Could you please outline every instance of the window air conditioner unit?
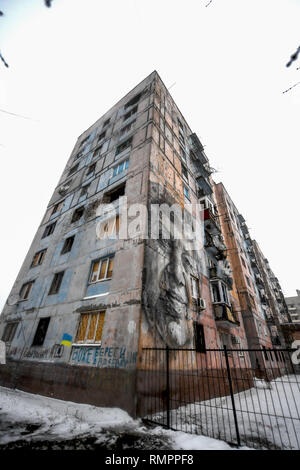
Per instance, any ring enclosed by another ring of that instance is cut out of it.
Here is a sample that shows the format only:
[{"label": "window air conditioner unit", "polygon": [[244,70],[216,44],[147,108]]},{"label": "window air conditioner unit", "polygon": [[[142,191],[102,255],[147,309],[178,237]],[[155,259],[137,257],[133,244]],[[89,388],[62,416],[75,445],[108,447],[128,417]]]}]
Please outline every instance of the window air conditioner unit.
[{"label": "window air conditioner unit", "polygon": [[197,307],[201,310],[205,310],[206,308],[206,303],[204,299],[202,298],[197,298]]}]

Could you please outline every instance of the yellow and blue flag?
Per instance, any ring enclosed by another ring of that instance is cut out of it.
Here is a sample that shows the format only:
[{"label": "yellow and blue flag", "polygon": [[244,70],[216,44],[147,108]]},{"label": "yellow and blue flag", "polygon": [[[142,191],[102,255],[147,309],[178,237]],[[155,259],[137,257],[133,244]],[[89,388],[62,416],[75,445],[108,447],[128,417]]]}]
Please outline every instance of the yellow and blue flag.
[{"label": "yellow and blue flag", "polygon": [[62,338],[61,345],[64,345],[70,347],[72,344],[72,336],[69,336],[71,335],[65,333]]}]

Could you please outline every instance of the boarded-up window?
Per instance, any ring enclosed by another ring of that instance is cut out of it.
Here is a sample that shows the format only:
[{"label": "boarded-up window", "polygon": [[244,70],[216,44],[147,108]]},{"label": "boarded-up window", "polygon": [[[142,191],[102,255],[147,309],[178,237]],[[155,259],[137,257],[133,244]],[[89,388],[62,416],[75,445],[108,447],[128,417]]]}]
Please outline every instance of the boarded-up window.
[{"label": "boarded-up window", "polygon": [[105,316],[105,311],[94,312],[81,314],[80,321],[76,338],[76,343],[100,343],[102,338],[103,328]]},{"label": "boarded-up window", "polygon": [[94,261],[92,265],[89,283],[90,282],[91,283],[106,279],[110,279],[112,277],[113,265],[113,258],[112,256],[103,259]]}]

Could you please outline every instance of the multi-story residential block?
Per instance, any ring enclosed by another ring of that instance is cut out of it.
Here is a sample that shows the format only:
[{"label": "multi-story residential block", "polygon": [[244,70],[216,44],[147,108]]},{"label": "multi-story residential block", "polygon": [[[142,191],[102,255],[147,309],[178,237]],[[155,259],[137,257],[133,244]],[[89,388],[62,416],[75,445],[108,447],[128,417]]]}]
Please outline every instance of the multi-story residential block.
[{"label": "multi-story residential block", "polygon": [[261,277],[255,259],[252,255],[251,240],[249,232],[244,219],[237,209],[222,183],[219,183],[214,186],[220,220],[225,241],[227,248],[228,257],[233,273],[233,278],[235,282],[247,339],[249,349],[271,348],[272,345],[270,332],[268,328],[263,306],[266,297]]},{"label": "multi-story residential block", "polygon": [[[233,283],[213,194],[210,167],[198,137],[191,130],[157,73],[153,72],[79,137],[55,190],[10,294],[0,320],[0,336],[6,344],[8,363],[1,368],[0,384],[65,399],[124,408],[133,415],[137,414],[139,392],[144,386],[142,376],[138,375],[142,366],[142,351],[144,347],[195,348],[198,355],[204,356],[207,348],[218,348],[225,345],[247,346],[237,288]],[[196,237],[174,235],[182,229],[182,221]],[[202,222],[196,231],[199,204]],[[245,356],[243,368],[250,366]]]},{"label": "multi-story residential block", "polygon": [[292,323],[300,323],[300,290],[296,290],[297,296],[287,297],[285,297],[285,301],[287,305],[289,314],[290,315],[290,319]]}]

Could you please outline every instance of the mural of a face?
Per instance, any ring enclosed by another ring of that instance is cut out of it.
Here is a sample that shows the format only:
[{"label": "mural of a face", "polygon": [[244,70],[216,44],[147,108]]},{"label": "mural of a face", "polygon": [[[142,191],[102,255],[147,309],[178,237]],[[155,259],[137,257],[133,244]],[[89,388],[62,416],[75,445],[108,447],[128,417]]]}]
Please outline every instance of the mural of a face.
[{"label": "mural of a face", "polygon": [[161,340],[171,348],[175,348],[187,346],[192,342],[192,332],[190,319],[191,291],[191,287],[190,278],[192,274],[199,278],[199,259],[196,252],[189,249],[189,241],[182,239],[180,240],[163,240],[157,241],[151,240],[151,242],[146,248],[146,270],[144,294],[144,307],[148,321],[154,332],[158,334]]}]

